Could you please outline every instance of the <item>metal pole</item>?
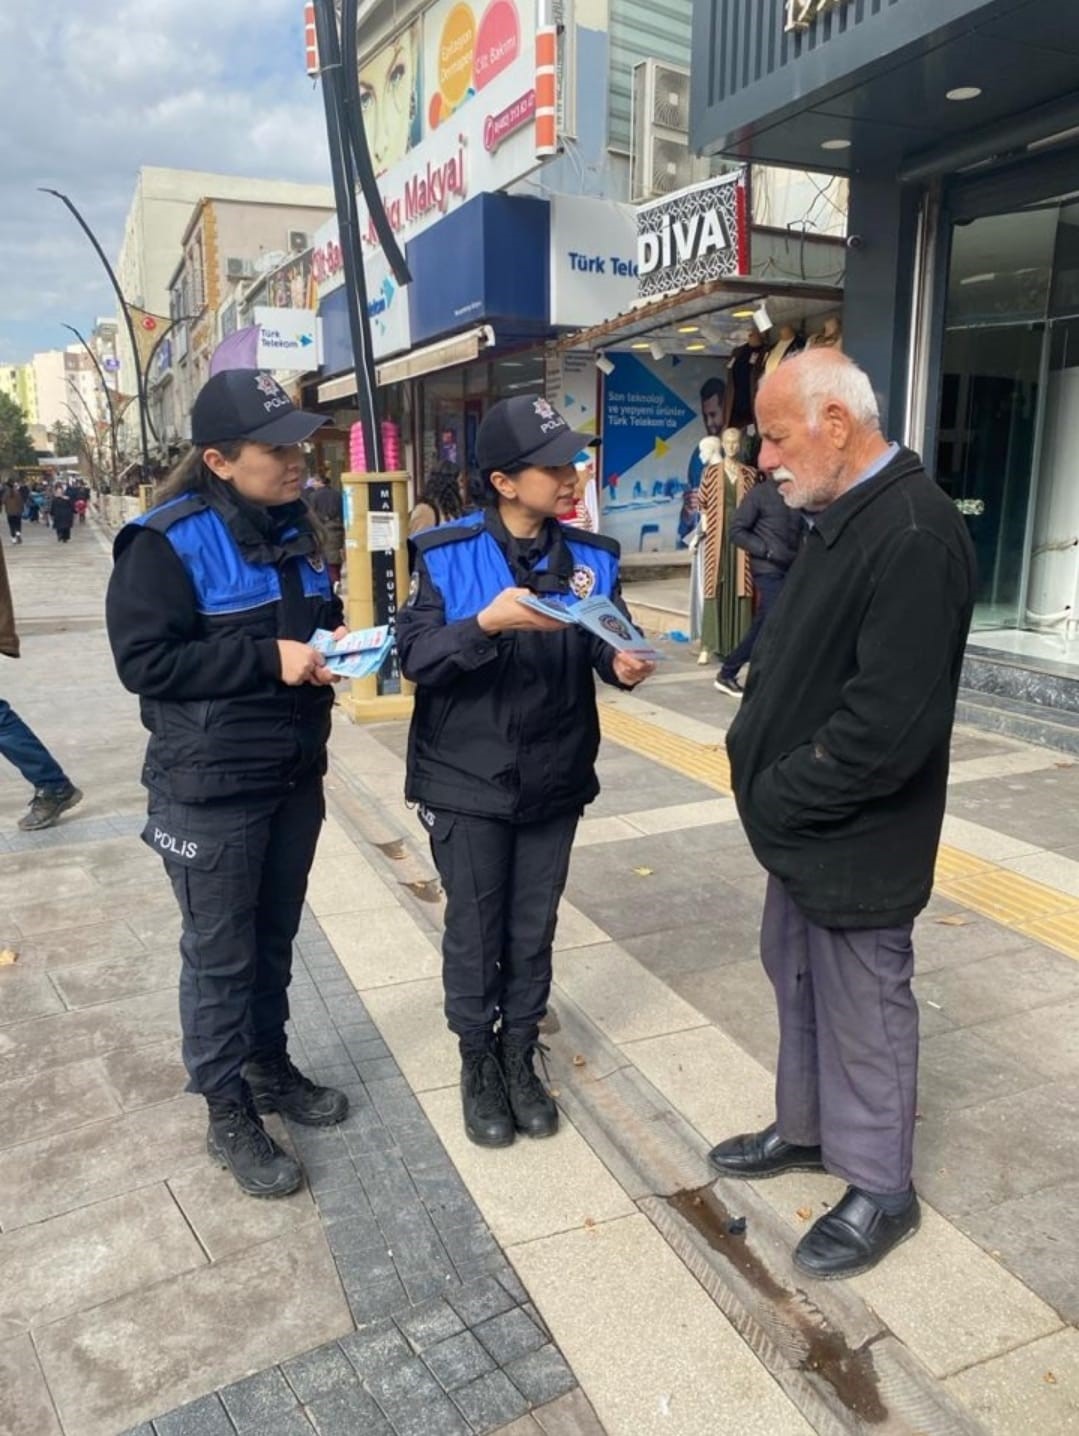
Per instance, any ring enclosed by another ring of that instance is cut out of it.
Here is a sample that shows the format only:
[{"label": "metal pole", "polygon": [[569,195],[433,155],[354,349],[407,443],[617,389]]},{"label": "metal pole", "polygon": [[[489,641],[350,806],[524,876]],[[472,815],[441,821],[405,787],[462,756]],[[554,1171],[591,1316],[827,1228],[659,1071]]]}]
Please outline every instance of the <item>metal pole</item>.
[{"label": "metal pole", "polygon": [[118,478],[118,452],[115,411],[112,400],[113,394],[106,381],[104,373],[93,351],[78,329],[65,323],[61,325],[74,334],[86,351],[95,367],[105,396],[105,404],[109,422],[111,442],[111,465],[113,482],[116,483]]},{"label": "metal pole", "polygon": [[96,236],[71,200],[59,191],[45,187],[39,187],[40,192],[48,193],[59,199],[70,211],[88,238],[104,267],[116,294],[125,322],[131,346],[136,375],[137,395],[139,410],[143,473],[145,479],[149,478],[149,446],[147,424],[145,382],[139,360],[139,352],[133,321],[125,298],[113,269]]},{"label": "metal pole", "polygon": [[341,53],[334,0],[314,0],[320,68],[330,157],[341,245],[348,317],[366,455],[374,471],[382,471],[383,462],[376,379],[360,239],[352,152],[345,129]]}]

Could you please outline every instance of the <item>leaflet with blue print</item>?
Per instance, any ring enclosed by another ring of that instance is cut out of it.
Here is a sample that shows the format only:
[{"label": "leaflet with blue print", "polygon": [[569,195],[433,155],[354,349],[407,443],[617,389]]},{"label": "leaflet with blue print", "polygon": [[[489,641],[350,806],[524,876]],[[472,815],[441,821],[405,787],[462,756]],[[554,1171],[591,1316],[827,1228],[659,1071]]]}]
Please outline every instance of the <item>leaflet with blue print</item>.
[{"label": "leaflet with blue print", "polygon": [[600,596],[586,599],[572,605],[566,605],[558,599],[527,594],[517,600],[527,607],[567,624],[575,624],[598,636],[618,651],[631,653],[638,657],[656,660],[663,656],[639,633],[610,599]]},{"label": "leaflet with blue print", "polygon": [[351,631],[337,640],[329,630],[316,630],[309,643],[326,657],[327,668],[341,677],[362,678],[378,672],[393,648],[393,636],[388,626],[383,625],[375,628]]}]

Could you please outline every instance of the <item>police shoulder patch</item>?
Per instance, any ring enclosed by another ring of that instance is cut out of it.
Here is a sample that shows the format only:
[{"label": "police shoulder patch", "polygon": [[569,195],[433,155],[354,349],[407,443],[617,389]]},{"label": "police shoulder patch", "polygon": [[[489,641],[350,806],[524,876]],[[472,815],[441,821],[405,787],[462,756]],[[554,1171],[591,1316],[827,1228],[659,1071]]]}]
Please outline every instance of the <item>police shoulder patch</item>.
[{"label": "police shoulder patch", "polygon": [[419,594],[420,582],[420,575],[418,570],[414,570],[411,576],[407,601],[408,605],[414,603]]},{"label": "police shoulder patch", "polygon": [[308,562],[311,568],[317,573],[322,573],[326,567],[324,557],[320,554],[313,554],[308,556]]},{"label": "police shoulder patch", "polygon": [[574,567],[569,582],[570,591],[579,599],[587,599],[593,594],[597,581],[597,576],[594,570],[587,565],[579,564]]}]

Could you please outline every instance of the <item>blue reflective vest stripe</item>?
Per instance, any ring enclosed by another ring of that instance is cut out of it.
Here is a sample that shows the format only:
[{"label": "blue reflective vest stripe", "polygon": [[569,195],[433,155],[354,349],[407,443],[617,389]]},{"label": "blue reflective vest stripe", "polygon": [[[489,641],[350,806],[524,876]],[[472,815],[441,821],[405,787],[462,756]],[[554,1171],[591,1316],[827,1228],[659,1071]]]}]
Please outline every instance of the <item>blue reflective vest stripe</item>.
[{"label": "blue reflective vest stripe", "polygon": [[[171,516],[168,511],[188,503],[191,496],[185,494],[131,521],[137,525],[151,527],[166,537],[183,564],[194,588],[198,612],[210,616],[238,613],[281,601],[281,577],[275,565],[255,563],[245,559],[223,519],[210,507]],[[321,558],[296,557],[288,561],[298,565],[304,596],[328,599],[333,595],[328,572]]]},{"label": "blue reflective vest stripe", "polygon": [[[424,549],[423,555],[429,576],[443,598],[446,623],[473,617],[507,587],[514,586],[515,580],[501,548],[486,528],[477,525],[475,535],[469,540],[458,539]],[[574,571],[571,591],[562,600],[571,605],[585,597],[614,595],[618,580],[618,558],[606,549],[577,539],[571,532],[563,530],[563,537],[573,557]],[[472,517],[442,527],[451,528],[477,523]],[[546,571],[549,555],[537,565],[536,572]]]}]

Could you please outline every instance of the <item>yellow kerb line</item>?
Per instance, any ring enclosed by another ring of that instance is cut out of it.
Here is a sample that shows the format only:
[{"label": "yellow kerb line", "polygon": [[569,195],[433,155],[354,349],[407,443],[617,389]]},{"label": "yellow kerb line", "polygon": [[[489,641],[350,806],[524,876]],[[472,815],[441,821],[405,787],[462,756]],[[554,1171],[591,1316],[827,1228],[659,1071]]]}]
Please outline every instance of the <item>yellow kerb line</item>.
[{"label": "yellow kerb line", "polygon": [[[1015,873],[988,860],[943,844],[938,853],[934,891],[969,909],[1079,960],[1079,898]],[[604,703],[599,707],[603,737],[729,797],[731,793],[729,764],[723,744],[709,745],[672,733],[660,725]]]}]

